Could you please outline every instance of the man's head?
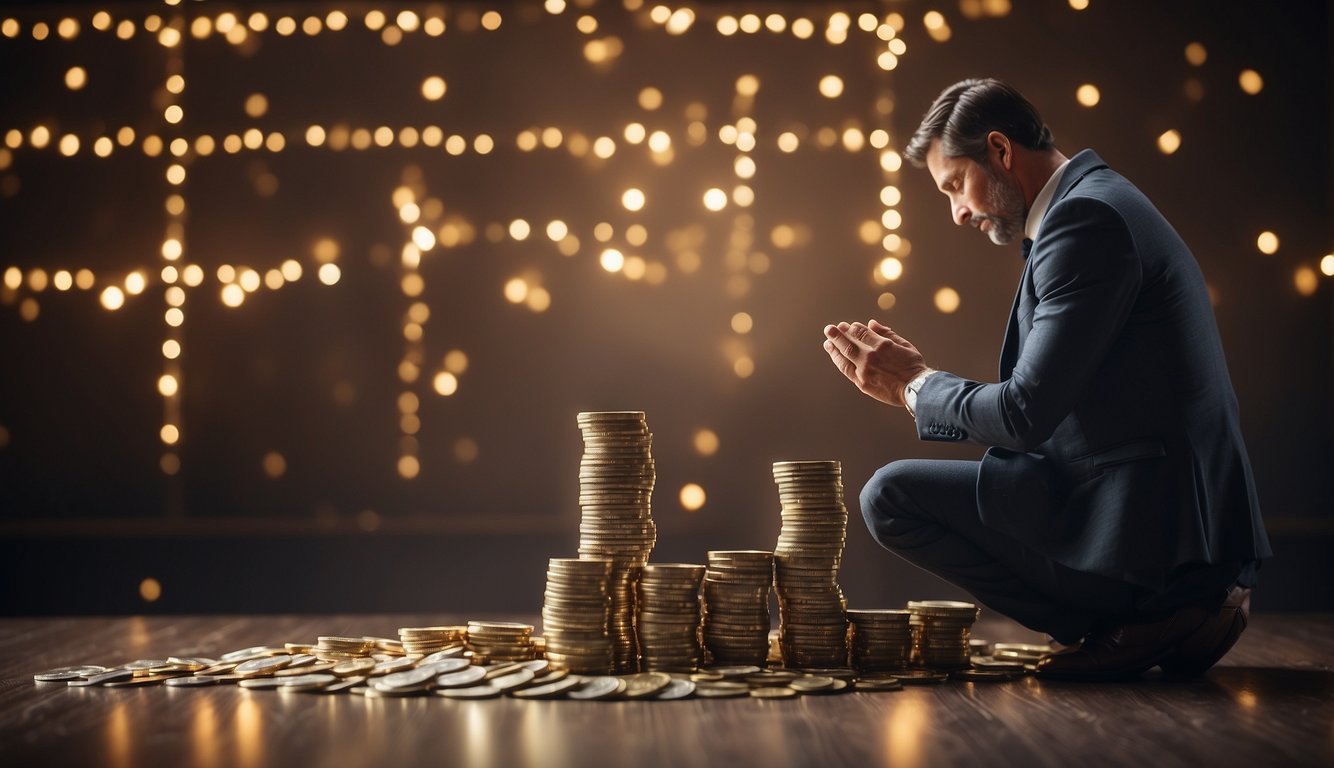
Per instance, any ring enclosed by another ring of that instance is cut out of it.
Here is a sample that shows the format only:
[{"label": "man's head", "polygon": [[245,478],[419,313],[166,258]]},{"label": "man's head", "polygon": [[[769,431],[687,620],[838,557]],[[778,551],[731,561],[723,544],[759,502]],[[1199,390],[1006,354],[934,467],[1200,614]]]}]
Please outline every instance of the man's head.
[{"label": "man's head", "polygon": [[949,87],[934,102],[905,150],[905,156],[915,165],[928,168],[941,191],[951,198],[951,216],[958,225],[970,224],[985,232],[996,244],[1008,244],[1022,233],[1028,208],[1040,187],[1025,190],[1024,168],[1016,168],[1016,153],[1054,151],[1053,135],[1030,102],[1010,86],[993,79],[967,79]]}]

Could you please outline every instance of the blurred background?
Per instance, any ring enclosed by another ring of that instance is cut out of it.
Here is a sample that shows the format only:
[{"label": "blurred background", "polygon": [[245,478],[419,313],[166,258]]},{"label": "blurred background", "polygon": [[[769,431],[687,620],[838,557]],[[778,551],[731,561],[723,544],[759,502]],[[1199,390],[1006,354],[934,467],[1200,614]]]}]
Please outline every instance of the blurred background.
[{"label": "blurred background", "polygon": [[655,436],[657,562],[704,562],[707,549],[774,547],[780,526],[773,460],[841,459],[851,520],[841,582],[853,608],[962,594],[878,548],[861,525],[856,492],[878,466],[901,457],[980,458],[981,446],[918,443],[909,415],[863,397],[831,366],[820,345],[824,323],[877,317],[911,338],[935,367],[992,382],[1021,258],[951,224],[945,198],[898,154],[937,92],[960,78],[991,75],[1011,82],[1039,107],[1067,156],[1089,146],[1150,196],[1192,247],[1211,287],[1276,558],[1264,566],[1257,610],[1332,609],[1334,361],[1330,3],[1324,2],[969,0],[656,4],[642,0],[557,0],[493,3],[0,2],[0,534],[3,614],[392,611],[537,613],[547,558],[577,553],[579,438],[578,411],[642,409]]}]

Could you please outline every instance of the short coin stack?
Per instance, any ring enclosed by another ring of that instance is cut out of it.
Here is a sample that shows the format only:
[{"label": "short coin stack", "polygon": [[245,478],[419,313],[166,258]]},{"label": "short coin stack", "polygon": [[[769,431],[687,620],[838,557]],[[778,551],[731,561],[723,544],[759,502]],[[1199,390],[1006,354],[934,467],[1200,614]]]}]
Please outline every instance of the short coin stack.
[{"label": "short coin stack", "polygon": [[656,542],[656,527],[651,516],[651,496],[655,482],[655,467],[651,451],[652,436],[641,411],[582,412],[577,415],[585,446],[579,474],[581,518],[579,553],[581,557],[610,558],[613,564],[610,578],[611,608],[609,623],[615,671],[622,673],[637,671],[638,646],[634,622],[635,583]]},{"label": "short coin stack", "polygon": [[341,661],[349,659],[369,656],[375,649],[375,639],[366,637],[320,636],[311,653],[320,661]]},{"label": "short coin stack", "polygon": [[609,612],[611,603],[608,582],[612,566],[611,559],[550,558],[542,614],[546,656],[554,668],[567,670],[580,674],[608,675],[613,667],[612,646],[608,631]]},{"label": "short coin stack", "polygon": [[851,659],[853,668],[859,671],[872,672],[906,669],[911,663],[913,644],[913,632],[910,624],[911,612],[907,610],[893,609],[847,610],[851,626]]},{"label": "short coin stack", "polygon": [[463,645],[465,638],[466,627],[460,626],[435,626],[437,627],[399,628],[398,633],[405,654],[426,656],[452,646]]},{"label": "short coin stack", "polygon": [[713,663],[763,666],[768,655],[770,626],[769,595],[773,580],[774,556],[772,552],[752,550],[708,551],[708,566],[704,581],[703,641]]},{"label": "short coin stack", "polygon": [[641,668],[648,672],[692,672],[703,663],[703,655],[699,635],[701,611],[700,588],[706,566],[686,564],[650,564],[644,566],[638,586],[638,601],[637,632],[640,645]]},{"label": "short coin stack", "polygon": [[775,554],[775,583],[780,613],[780,646],[785,666],[798,668],[839,668],[848,664],[846,603],[837,580],[846,533],[847,511],[844,504],[840,462],[834,461],[787,461],[773,464],[773,472],[782,505],[782,524]]},{"label": "short coin stack", "polygon": [[980,614],[975,605],[967,602],[929,600],[925,601],[910,601],[908,605],[916,661],[923,666],[934,669],[967,669],[970,665],[970,648],[969,643],[971,627]]},{"label": "short coin stack", "polygon": [[467,626],[466,635],[468,651],[471,651],[474,663],[481,664],[504,663],[530,661],[536,657],[531,635],[534,629],[532,625],[513,622],[470,621]]}]

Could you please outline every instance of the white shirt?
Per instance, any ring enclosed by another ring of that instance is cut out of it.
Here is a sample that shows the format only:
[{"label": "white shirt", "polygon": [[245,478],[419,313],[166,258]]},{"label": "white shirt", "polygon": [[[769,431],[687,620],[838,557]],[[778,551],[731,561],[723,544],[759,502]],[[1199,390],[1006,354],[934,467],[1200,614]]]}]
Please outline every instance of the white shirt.
[{"label": "white shirt", "polygon": [[1031,240],[1035,240],[1043,219],[1058,187],[1069,161],[1068,159],[1057,168],[1036,197],[1026,219],[1024,230],[1025,237]]}]

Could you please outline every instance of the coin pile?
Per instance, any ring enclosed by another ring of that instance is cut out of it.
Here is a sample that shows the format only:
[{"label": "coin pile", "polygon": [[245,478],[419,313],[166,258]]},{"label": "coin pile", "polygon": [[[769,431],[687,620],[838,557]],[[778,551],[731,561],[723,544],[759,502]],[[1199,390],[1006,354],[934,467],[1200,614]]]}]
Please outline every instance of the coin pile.
[{"label": "coin pile", "polygon": [[613,665],[612,646],[608,631],[611,602],[608,584],[613,562],[608,558],[594,559],[550,558],[542,614],[546,657],[554,667],[581,674],[610,674]]},{"label": "coin pile", "polygon": [[781,655],[786,666],[801,668],[839,668],[848,665],[846,602],[837,580],[846,533],[847,511],[844,504],[840,462],[836,461],[787,461],[774,463],[773,472],[782,505],[782,523],[775,554],[775,586],[779,603]]},{"label": "coin pile", "polygon": [[703,653],[699,637],[701,613],[700,589],[706,566],[687,564],[649,564],[644,566],[638,586],[637,632],[640,645],[641,668],[647,672],[691,672],[703,663]]},{"label": "coin pile", "polygon": [[928,600],[924,601],[909,601],[908,607],[913,635],[914,657],[920,665],[934,669],[967,669],[970,665],[970,634],[972,625],[980,613],[974,604],[965,602]]},{"label": "coin pile", "polygon": [[401,646],[404,653],[414,655],[428,655],[452,646],[463,645],[465,638],[466,626],[438,626],[436,627],[400,628],[398,632]]},{"label": "coin pile", "polygon": [[642,411],[580,412],[576,418],[583,435],[584,451],[579,472],[581,517],[579,553],[581,557],[612,559],[609,587],[611,598],[609,629],[612,644],[614,670],[621,673],[637,671],[638,649],[634,620],[635,583],[656,542],[656,527],[651,514],[651,496],[655,481],[655,467],[651,452],[652,437]]},{"label": "coin pile", "polygon": [[905,669],[911,664],[913,645],[913,633],[910,623],[911,611],[898,609],[863,609],[847,611],[851,627],[851,661],[854,668],[861,671],[884,671]]},{"label": "coin pile", "polygon": [[474,620],[469,622],[466,628],[466,637],[467,647],[474,661],[479,664],[520,662],[533,660],[535,656],[532,634],[534,627],[528,624],[513,622],[479,621]]},{"label": "coin pile", "polygon": [[773,552],[752,550],[708,551],[708,565],[704,580],[704,594],[703,641],[713,663],[763,666],[768,655],[770,626],[769,593],[773,581],[774,557]]}]

